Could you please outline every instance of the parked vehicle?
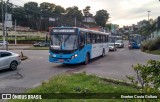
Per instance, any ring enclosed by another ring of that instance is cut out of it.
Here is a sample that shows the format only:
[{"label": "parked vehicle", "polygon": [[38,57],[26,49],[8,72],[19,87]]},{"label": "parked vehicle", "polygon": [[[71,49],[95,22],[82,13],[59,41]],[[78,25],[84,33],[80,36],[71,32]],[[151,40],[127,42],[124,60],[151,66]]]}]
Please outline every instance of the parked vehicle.
[{"label": "parked vehicle", "polygon": [[49,45],[49,42],[44,42],[46,41],[42,42],[38,42],[33,45],[35,47],[49,47],[50,43]]},{"label": "parked vehicle", "polygon": [[109,43],[109,51],[116,51],[116,47],[115,43]]},{"label": "parked vehicle", "polygon": [[124,46],[123,40],[117,40],[115,43],[116,47],[119,48],[123,48]]},{"label": "parked vehicle", "polygon": [[0,70],[5,69],[7,69],[16,70],[18,65],[21,63],[21,58],[20,60],[19,54],[14,53],[9,51],[1,50],[0,51]]},{"label": "parked vehicle", "polygon": [[4,41],[0,41],[0,46],[6,46],[4,45],[9,44],[7,41],[3,42]]}]

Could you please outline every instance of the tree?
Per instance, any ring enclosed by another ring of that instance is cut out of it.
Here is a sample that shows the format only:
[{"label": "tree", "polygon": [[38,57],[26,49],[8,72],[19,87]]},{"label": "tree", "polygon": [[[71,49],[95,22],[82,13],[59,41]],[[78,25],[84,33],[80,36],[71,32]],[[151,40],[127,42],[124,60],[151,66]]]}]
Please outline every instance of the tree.
[{"label": "tree", "polygon": [[38,3],[34,2],[29,2],[24,4],[24,8],[27,14],[28,15],[30,15],[27,17],[31,18],[35,18],[39,17],[40,14],[40,10],[38,6]]},{"label": "tree", "polygon": [[55,10],[56,5],[52,3],[51,3],[44,2],[40,4],[40,6],[41,16],[46,17],[54,16],[53,15],[53,13]]},{"label": "tree", "polygon": [[97,24],[98,25],[104,27],[105,27],[107,20],[108,22],[109,16],[109,12],[108,14],[106,10],[100,10],[98,11],[97,11],[95,16],[95,20]]},{"label": "tree", "polygon": [[157,26],[156,25],[156,21],[153,21],[153,23],[149,23],[149,22],[144,20],[144,22],[145,26],[142,26],[139,30],[138,32],[142,35],[144,36],[148,36],[155,31],[158,30]]},{"label": "tree", "polygon": [[39,24],[38,23],[40,15],[40,10],[38,6],[38,3],[34,2],[29,2],[24,4],[24,8],[26,13],[27,25],[28,26],[32,29],[36,29],[37,31],[38,27]]},{"label": "tree", "polygon": [[112,24],[106,24],[105,29],[107,30],[111,30],[111,28]]},{"label": "tree", "polygon": [[64,8],[60,6],[56,6],[54,12],[54,13],[59,14],[66,12],[65,11],[65,9]]},{"label": "tree", "polygon": [[77,9],[79,8],[75,6],[74,7],[70,7],[66,9],[67,15],[68,16],[74,18],[76,17],[77,20],[82,21],[83,17],[83,15],[81,11],[82,10]]},{"label": "tree", "polygon": [[12,12],[13,22],[16,18],[17,24],[18,25],[27,26],[26,23],[26,19],[27,21],[26,17],[26,13],[24,7],[16,7],[18,6],[14,7],[12,10]]},{"label": "tree", "polygon": [[90,9],[90,6],[86,6],[85,10],[84,8],[83,11],[85,17],[88,16],[89,16],[90,12],[89,13]]}]

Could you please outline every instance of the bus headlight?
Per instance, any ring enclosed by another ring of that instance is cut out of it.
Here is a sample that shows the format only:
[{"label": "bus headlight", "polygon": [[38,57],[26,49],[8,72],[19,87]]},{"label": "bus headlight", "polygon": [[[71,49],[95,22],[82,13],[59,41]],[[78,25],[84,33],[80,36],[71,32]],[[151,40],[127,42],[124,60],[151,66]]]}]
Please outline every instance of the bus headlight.
[{"label": "bus headlight", "polygon": [[77,54],[76,54],[72,56],[71,59],[75,58],[79,55]]}]

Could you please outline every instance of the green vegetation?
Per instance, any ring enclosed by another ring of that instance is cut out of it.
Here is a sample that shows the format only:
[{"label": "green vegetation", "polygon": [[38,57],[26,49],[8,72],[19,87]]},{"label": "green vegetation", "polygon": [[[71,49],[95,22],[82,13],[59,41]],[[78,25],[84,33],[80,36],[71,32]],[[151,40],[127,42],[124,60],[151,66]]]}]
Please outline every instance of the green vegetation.
[{"label": "green vegetation", "polygon": [[[86,75],[85,73],[82,73],[78,74],[72,74],[62,75],[55,77],[48,82],[43,82],[42,85],[36,88],[32,89],[26,92],[33,93],[135,93],[139,90],[131,85],[122,84],[122,82],[116,81],[108,81],[100,78],[96,76],[90,75]],[[52,99],[48,100],[46,99],[44,100],[11,100],[8,102],[85,102],[121,102],[125,100],[121,99]],[[132,99],[127,99],[127,101],[132,102],[137,102],[137,99],[136,101]]]},{"label": "green vegetation", "polygon": [[[127,77],[131,82],[134,85],[138,85],[136,86],[140,85],[140,88],[139,93],[160,93],[160,82],[159,84],[160,80],[160,61],[152,60],[148,60],[146,65],[139,64],[132,66],[136,74],[136,77],[131,76],[127,76]],[[147,102],[152,102],[152,100],[148,99],[147,98]],[[155,101],[158,102],[158,101],[159,100]]]},{"label": "green vegetation", "polygon": [[[31,30],[36,31],[48,31],[49,29],[49,27],[62,26],[75,26],[75,17],[77,21],[76,25],[82,27],[87,25],[83,24],[83,15],[82,11],[84,10],[81,10],[76,6],[65,8],[59,5],[53,4],[55,3],[43,2],[39,4],[36,2],[31,1],[29,2],[24,3],[24,6],[20,6],[12,3],[9,1],[7,5],[8,14],[9,13],[13,14],[12,15],[13,21],[17,20],[17,25],[25,27],[29,27]],[[105,26],[106,22],[108,19],[108,13],[104,15],[103,14],[105,10],[100,10],[98,15],[97,13],[96,15],[96,19],[97,17],[96,23],[99,25]],[[55,18],[56,23],[50,23],[48,19],[50,17]],[[92,14],[85,12],[84,16],[92,16]],[[88,5],[86,8],[84,8],[87,12],[88,10],[89,12],[90,8]],[[2,8],[2,2],[0,2],[0,8]],[[6,4],[3,1],[3,6],[4,8]],[[0,12],[2,15],[1,9]],[[2,19],[1,15],[0,18],[1,19]],[[100,20],[101,22],[98,21]],[[103,24],[105,25],[102,25]]]},{"label": "green vegetation", "polygon": [[160,48],[160,37],[157,37],[159,38],[147,40],[142,42],[141,50],[145,52],[148,51],[152,51],[159,50]]},{"label": "green vegetation", "polygon": [[147,50],[144,52],[151,54],[160,55],[160,50],[149,51]]}]

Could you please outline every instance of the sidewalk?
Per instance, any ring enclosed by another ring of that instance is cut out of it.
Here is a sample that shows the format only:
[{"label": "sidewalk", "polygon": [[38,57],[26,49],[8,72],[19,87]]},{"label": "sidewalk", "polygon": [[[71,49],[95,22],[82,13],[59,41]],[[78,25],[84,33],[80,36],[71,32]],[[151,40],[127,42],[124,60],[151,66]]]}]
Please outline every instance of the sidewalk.
[{"label": "sidewalk", "polygon": [[[15,45],[13,44],[9,44],[8,49],[11,50],[22,50],[27,49],[33,46],[32,44],[19,44]],[[6,46],[4,49],[1,45],[0,47],[0,50],[6,50]]]}]

